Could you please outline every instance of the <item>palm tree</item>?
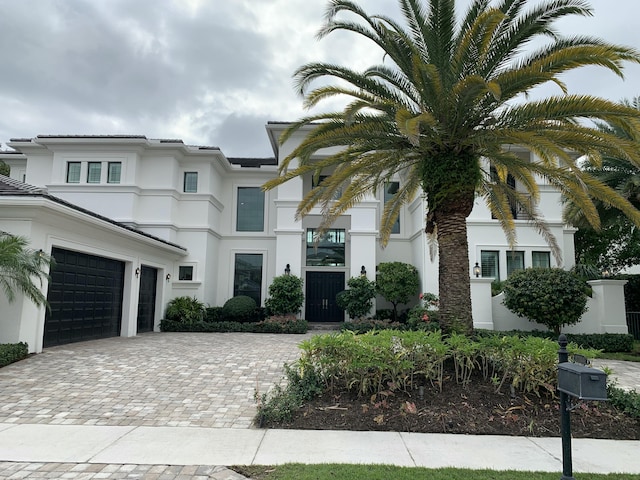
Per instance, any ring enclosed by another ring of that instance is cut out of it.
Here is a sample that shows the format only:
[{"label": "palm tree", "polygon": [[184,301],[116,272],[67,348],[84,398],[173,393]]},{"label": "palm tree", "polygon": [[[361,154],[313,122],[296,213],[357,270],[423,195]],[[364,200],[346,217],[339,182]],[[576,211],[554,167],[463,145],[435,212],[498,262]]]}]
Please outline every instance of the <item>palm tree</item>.
[{"label": "palm tree", "polygon": [[[368,15],[357,3],[346,0],[330,0],[320,38],[341,29],[367,38],[381,50],[382,63],[360,71],[330,63],[309,63],[295,72],[296,84],[308,108],[335,96],[348,99],[344,110],[307,116],[292,124],[279,140],[284,143],[295,131],[310,125],[308,135],[281,164],[279,177],[265,184],[267,190],[298,176],[333,169],[334,173],[302,199],[296,213],[301,218],[318,204],[323,208],[323,228],[398,173],[404,180],[396,195],[386,204],[381,225],[382,243],[386,243],[401,206],[423,193],[427,202],[426,233],[437,240],[439,260],[439,291],[443,330],[469,332],[472,328],[467,230],[465,221],[479,195],[485,200],[513,246],[516,240],[511,205],[519,204],[558,256],[559,247],[536,208],[538,175],[583,206],[587,220],[598,226],[598,214],[591,198],[610,202],[640,225],[640,214],[627,200],[577,166],[576,153],[598,161],[602,151],[639,164],[640,156],[635,144],[592,127],[591,120],[605,121],[626,131],[633,131],[639,124],[638,111],[594,96],[569,95],[559,75],[581,66],[600,65],[621,76],[624,61],[640,62],[637,51],[587,36],[559,37],[552,24],[569,15],[591,15],[591,10],[584,0],[548,0],[533,3],[526,0],[474,0],[458,22],[454,0],[398,0],[403,23],[383,15]],[[536,101],[526,99],[531,89],[549,82],[556,84],[563,94]],[[520,157],[506,146],[521,146],[537,155],[535,163]],[[322,148],[340,146],[342,151],[318,160],[316,154]],[[325,77],[339,81],[311,88],[310,84]],[[510,187],[509,175],[524,187],[526,194]],[[532,43],[539,38],[547,42],[534,49]],[[342,187],[339,201],[332,201]]]},{"label": "palm tree", "polygon": [[53,263],[53,259],[41,251],[37,251],[28,248],[28,242],[25,238],[0,231],[0,285],[4,291],[7,298],[10,302],[14,301],[17,290],[21,292],[37,305],[47,305],[46,298],[34,281],[39,281],[41,286],[44,279],[48,279],[49,266]]},{"label": "palm tree", "polygon": [[[575,237],[577,262],[595,266],[601,271],[605,269],[614,274],[623,268],[640,263],[640,230],[618,209],[596,198],[594,203],[598,211],[601,222],[601,229],[593,228],[585,218],[579,204],[569,200],[565,203],[564,217],[567,222],[579,228]],[[636,208],[640,208],[640,166],[616,156],[604,155],[599,163],[587,158],[581,167],[588,173],[613,189],[630,202]],[[636,143],[638,149],[640,149],[640,138],[632,132],[626,131],[617,126],[604,123],[598,126],[602,131]],[[640,111],[640,96],[630,100],[623,100],[623,104]]]}]

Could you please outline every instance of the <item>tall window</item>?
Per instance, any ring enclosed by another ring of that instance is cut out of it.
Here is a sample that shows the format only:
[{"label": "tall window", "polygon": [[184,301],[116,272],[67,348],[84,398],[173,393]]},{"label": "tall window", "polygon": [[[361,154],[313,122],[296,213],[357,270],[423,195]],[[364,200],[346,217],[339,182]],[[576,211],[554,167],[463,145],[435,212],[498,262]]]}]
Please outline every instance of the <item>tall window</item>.
[{"label": "tall window", "polygon": [[263,262],[263,254],[235,254],[235,261],[234,286],[234,296],[243,295],[249,296],[255,300],[257,305],[261,305],[262,268]]},{"label": "tall window", "polygon": [[520,251],[506,251],[507,259],[507,277],[514,271],[524,269],[524,252]]},{"label": "tall window", "polygon": [[108,162],[108,171],[107,182],[116,184],[120,183],[121,179],[121,170],[122,166],[121,162]]},{"label": "tall window", "polygon": [[481,273],[482,277],[496,278],[496,280],[500,280],[499,269],[499,251],[481,251]]},{"label": "tall window", "polygon": [[67,183],[79,183],[80,181],[81,166],[81,162],[67,162],[67,172],[66,179]]},{"label": "tall window", "polygon": [[[393,181],[394,182],[389,182],[385,185],[384,194],[384,202],[385,204],[392,199],[399,189],[399,182]],[[399,215],[392,227],[391,234],[400,234],[400,220]]]},{"label": "tall window", "polygon": [[550,252],[538,251],[534,251],[532,254],[532,266],[542,268],[550,268]]},{"label": "tall window", "polygon": [[247,232],[262,232],[264,229],[264,193],[260,187],[238,187],[237,202],[236,231]]},{"label": "tall window", "polygon": [[187,193],[197,193],[198,173],[196,172],[184,172],[184,187],[183,191]]},{"label": "tall window", "polygon": [[331,229],[326,231],[316,239],[316,229],[307,229],[306,248],[306,266],[345,266],[345,229]]},{"label": "tall window", "polygon": [[87,172],[87,183],[100,183],[101,177],[101,162],[89,162]]}]

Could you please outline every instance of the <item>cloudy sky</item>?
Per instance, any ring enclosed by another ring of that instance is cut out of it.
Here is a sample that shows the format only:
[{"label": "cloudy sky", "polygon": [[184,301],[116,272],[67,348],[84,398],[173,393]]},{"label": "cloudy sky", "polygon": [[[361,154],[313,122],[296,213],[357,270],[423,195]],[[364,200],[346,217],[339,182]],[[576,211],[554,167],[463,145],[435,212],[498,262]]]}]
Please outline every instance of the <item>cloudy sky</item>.
[{"label": "cloudy sky", "polygon": [[[314,37],[322,22],[326,0],[0,0],[0,142],[43,134],[141,134],[151,138],[179,138],[190,144],[219,146],[227,156],[273,156],[264,128],[267,120],[290,121],[304,114],[291,77],[296,67],[311,61],[334,61],[357,67],[380,62],[383,57],[368,45],[340,32],[319,42]],[[591,34],[611,42],[640,48],[639,26],[640,0],[591,0],[595,15],[591,18],[575,17],[558,25],[565,34]],[[624,81],[604,69],[582,69],[565,78],[571,93],[589,93],[616,100],[640,95],[640,65],[627,65]],[[369,12],[397,15],[396,0],[359,0]],[[538,95],[559,93],[557,88],[549,87]],[[462,9],[469,0],[458,0]]]}]

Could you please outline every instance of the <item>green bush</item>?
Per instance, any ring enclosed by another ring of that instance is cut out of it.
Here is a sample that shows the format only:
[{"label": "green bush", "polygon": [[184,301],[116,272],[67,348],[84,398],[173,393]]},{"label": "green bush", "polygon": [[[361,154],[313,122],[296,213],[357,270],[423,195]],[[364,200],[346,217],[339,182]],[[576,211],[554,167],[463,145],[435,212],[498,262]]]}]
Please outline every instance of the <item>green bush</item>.
[{"label": "green bush", "polygon": [[376,291],[389,302],[393,304],[393,320],[397,322],[398,318],[397,306],[400,304],[406,304],[418,293],[420,285],[419,275],[417,269],[412,265],[401,262],[387,262],[378,264],[376,276]]},{"label": "green bush", "polygon": [[282,275],[274,278],[269,288],[269,298],[265,301],[265,305],[268,315],[277,315],[298,314],[304,301],[303,286],[303,282],[302,278],[292,275]]},{"label": "green bush", "polygon": [[308,332],[308,321],[299,319],[287,323],[273,322],[266,320],[259,322],[245,322],[245,323],[234,321],[199,322],[188,324],[165,319],[161,321],[160,326],[161,331],[166,332],[204,332],[208,333],[217,332],[232,332],[265,333],[301,334]]},{"label": "green bush", "polygon": [[165,319],[186,323],[190,323],[199,322],[203,320],[205,316],[205,307],[203,303],[199,301],[196,297],[183,296],[172,299],[168,304],[165,314]]},{"label": "green bush", "polygon": [[226,318],[223,307],[207,307],[205,315],[205,321],[211,323],[215,322],[224,321]]},{"label": "green bush", "polygon": [[579,322],[580,318],[586,311],[588,285],[573,273],[559,268],[530,268],[513,272],[504,283],[504,305],[517,315],[546,326],[555,333],[559,334],[562,326],[575,324]]},{"label": "green bush", "polygon": [[243,322],[250,321],[250,319],[257,307],[256,301],[249,296],[239,295],[232,298],[226,301],[223,307],[223,313],[228,320]]},{"label": "green bush", "polygon": [[[629,334],[625,334],[604,333],[602,334],[566,334],[567,340],[572,343],[588,349],[601,350],[605,352],[631,352],[633,349],[633,335]],[[519,336],[523,337],[530,336],[549,339],[557,342],[558,337],[554,332],[537,330],[531,331],[522,331],[518,330],[504,331],[497,331],[476,329],[474,333],[476,337],[497,336]]]},{"label": "green bush", "polygon": [[25,358],[28,356],[28,344],[23,342],[13,344],[0,344],[0,368]]},{"label": "green bush", "polygon": [[439,329],[439,300],[438,296],[432,293],[422,293],[420,296],[420,303],[414,307],[408,312],[407,325],[410,330],[424,330],[433,331]]},{"label": "green bush", "polygon": [[609,400],[613,406],[635,418],[640,419],[640,394],[634,390],[628,391],[619,388],[612,384],[607,385],[607,394]]},{"label": "green bush", "polygon": [[338,293],[336,300],[338,307],[346,311],[349,317],[353,319],[363,317],[369,314],[373,306],[373,299],[376,293],[375,283],[367,279],[366,276],[351,277],[347,283],[349,289]]},{"label": "green bush", "polygon": [[640,275],[618,275],[617,279],[627,280],[627,284],[624,285],[625,302],[626,311],[633,312],[640,312]]}]

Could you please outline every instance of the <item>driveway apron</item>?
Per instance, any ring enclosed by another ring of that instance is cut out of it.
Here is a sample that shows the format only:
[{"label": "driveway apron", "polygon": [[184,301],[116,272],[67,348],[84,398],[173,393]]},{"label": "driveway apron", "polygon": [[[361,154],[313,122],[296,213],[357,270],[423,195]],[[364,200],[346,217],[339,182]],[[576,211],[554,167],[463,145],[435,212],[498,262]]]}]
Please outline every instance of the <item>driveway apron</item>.
[{"label": "driveway apron", "polygon": [[131,426],[190,426],[224,428],[250,428],[256,411],[254,393],[263,394],[283,378],[283,364],[295,361],[299,356],[298,344],[312,334],[290,335],[235,333],[204,334],[200,333],[149,333],[130,338],[114,338],[78,343],[45,349],[43,353],[0,369],[0,423]]}]

